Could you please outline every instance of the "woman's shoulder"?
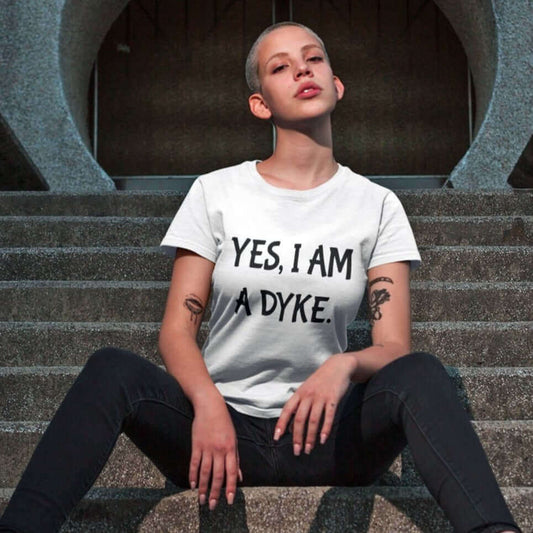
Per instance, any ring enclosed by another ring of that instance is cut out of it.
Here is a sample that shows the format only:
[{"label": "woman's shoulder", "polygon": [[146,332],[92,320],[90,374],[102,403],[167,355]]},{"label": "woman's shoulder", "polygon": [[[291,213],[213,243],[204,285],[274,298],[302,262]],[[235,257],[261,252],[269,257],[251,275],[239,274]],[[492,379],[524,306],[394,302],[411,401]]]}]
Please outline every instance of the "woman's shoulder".
[{"label": "woman's shoulder", "polygon": [[345,186],[351,188],[356,195],[366,201],[374,201],[382,204],[385,200],[397,199],[396,194],[391,190],[370,180],[369,178],[354,171],[348,167],[343,165],[340,165],[343,170],[346,177],[345,182]]},{"label": "woman's shoulder", "polygon": [[243,162],[211,171],[207,173],[199,175],[194,182],[199,182],[202,186],[211,188],[224,187],[239,181],[245,175],[249,172],[250,167],[256,163],[255,161],[243,161]]}]

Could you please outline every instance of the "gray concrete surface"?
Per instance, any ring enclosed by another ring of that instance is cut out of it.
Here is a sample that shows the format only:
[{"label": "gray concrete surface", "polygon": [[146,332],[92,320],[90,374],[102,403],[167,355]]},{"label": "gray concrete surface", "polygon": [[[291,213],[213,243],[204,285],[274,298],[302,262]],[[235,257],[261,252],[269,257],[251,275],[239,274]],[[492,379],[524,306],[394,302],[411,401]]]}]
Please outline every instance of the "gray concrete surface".
[{"label": "gray concrete surface", "polygon": [[[184,195],[174,192],[112,192],[99,194],[24,192],[5,192],[0,195],[0,216],[104,216],[153,217],[173,217],[181,204]],[[398,191],[397,194],[409,216],[501,216],[506,215],[533,216],[533,190],[528,189],[488,191],[465,191],[445,189],[444,190]]]},{"label": "gray concrete surface", "polygon": [[[87,136],[81,134],[75,119],[79,117],[79,112],[72,113],[73,107],[68,99],[80,105],[87,94],[88,84],[82,88],[76,98],[71,97],[69,79],[62,70],[61,66],[69,63],[67,58],[76,52],[69,37],[69,29],[76,29],[80,26],[91,2],[82,2],[86,7],[82,9],[79,2],[70,2],[66,0],[34,0],[22,2],[9,0],[3,3],[0,18],[0,47],[2,53],[0,66],[3,74],[0,78],[0,113],[12,129],[33,162],[37,167],[51,190],[89,191],[114,189],[114,184],[92,157],[86,144]],[[85,30],[91,33],[97,41],[101,38],[100,31],[106,32],[105,18],[98,21],[98,27],[86,26]],[[66,9],[69,4],[76,4],[79,17],[76,25],[67,17],[71,9]],[[87,67],[79,56],[79,69],[85,71]],[[101,9],[110,2],[100,2]],[[80,32],[76,38],[82,38],[84,32]]]}]

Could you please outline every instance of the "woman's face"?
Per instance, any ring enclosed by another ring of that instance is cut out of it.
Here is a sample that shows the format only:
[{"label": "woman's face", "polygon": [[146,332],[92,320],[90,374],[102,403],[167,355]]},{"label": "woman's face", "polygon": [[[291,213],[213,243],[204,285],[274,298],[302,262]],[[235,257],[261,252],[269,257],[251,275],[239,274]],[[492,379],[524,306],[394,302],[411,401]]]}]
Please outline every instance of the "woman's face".
[{"label": "woman's face", "polygon": [[319,42],[304,29],[294,26],[286,26],[275,30],[266,36],[260,44],[257,52],[259,77],[261,88],[261,116],[255,112],[251,102],[252,112],[261,118],[273,119],[276,124],[298,122],[330,114],[343,94],[344,88],[339,79],[333,75],[331,67]]}]

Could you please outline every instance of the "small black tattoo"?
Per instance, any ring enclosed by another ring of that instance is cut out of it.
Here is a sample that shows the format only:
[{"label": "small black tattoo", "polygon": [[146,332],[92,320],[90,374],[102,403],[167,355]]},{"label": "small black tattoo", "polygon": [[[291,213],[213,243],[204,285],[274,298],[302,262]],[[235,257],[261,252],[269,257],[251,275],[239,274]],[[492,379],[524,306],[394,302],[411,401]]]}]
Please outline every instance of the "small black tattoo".
[{"label": "small black tattoo", "polygon": [[199,316],[203,313],[204,307],[201,300],[195,294],[187,295],[184,304],[191,313],[190,318],[192,322],[194,319],[194,324],[196,324]]},{"label": "small black tattoo", "polygon": [[391,278],[385,277],[378,277],[369,282],[369,288],[376,283],[383,281],[384,282],[388,282],[392,284],[393,284],[393,282]]},{"label": "small black tattoo", "polygon": [[372,325],[378,320],[382,319],[382,314],[380,308],[381,305],[390,300],[391,296],[387,289],[380,289],[372,292],[369,304],[370,306],[370,322]]}]

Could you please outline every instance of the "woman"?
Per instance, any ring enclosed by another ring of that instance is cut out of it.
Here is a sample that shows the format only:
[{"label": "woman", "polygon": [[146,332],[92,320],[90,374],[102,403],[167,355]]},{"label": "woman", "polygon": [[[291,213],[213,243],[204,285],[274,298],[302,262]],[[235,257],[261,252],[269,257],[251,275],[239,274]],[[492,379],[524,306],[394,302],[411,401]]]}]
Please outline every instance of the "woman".
[{"label": "woman", "polygon": [[[160,338],[160,349],[168,374],[134,354],[110,348],[94,353],[62,403],[36,451],[0,523],[2,531],[55,531],[94,481],[104,465],[121,430],[176,484],[197,489],[199,502],[214,510],[223,493],[232,505],[238,482],[248,485],[370,484],[384,472],[407,443],[426,483],[458,532],[520,531],[508,511],[482,449],[442,365],[430,354],[410,354],[409,271],[420,259],[405,213],[394,194],[337,164],[332,153],[331,114],[345,89],[333,73],[321,39],[306,27],[287,22],[269,28],[257,39],[247,59],[247,79],[253,92],[248,101],[253,114],[276,125],[277,145],[271,157],[261,162],[251,161],[200,177],[192,187],[161,244],[176,257]],[[346,352],[346,326],[354,317],[368,285],[373,346],[356,352]],[[201,351],[195,339],[211,292],[210,337]]]}]

